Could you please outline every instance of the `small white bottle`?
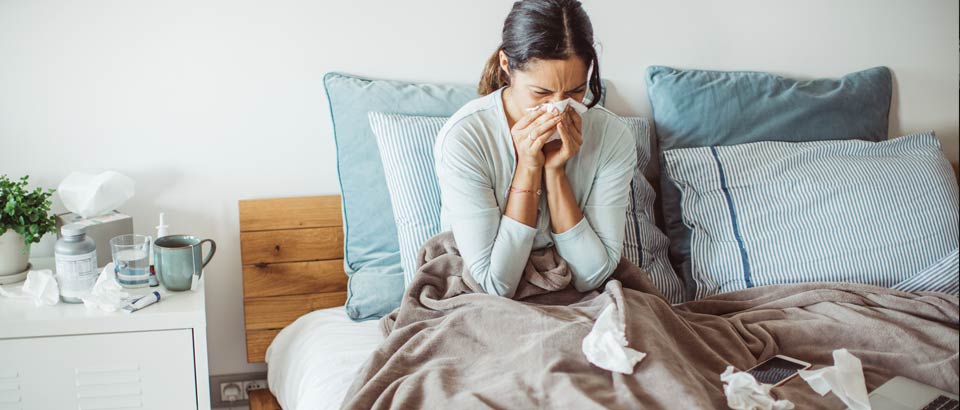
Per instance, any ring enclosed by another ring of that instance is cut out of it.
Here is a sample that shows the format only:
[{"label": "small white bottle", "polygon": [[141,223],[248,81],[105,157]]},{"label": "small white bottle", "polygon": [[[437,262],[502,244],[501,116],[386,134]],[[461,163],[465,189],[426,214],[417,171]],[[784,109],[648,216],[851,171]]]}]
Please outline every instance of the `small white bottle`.
[{"label": "small white bottle", "polygon": [[[162,211],[159,215],[159,224],[155,228],[157,232],[156,238],[158,239],[164,236],[168,235],[168,226],[165,222],[165,215]],[[154,254],[152,251],[150,254],[151,261],[150,266],[149,287],[154,287],[159,286],[158,279],[156,275],[153,260]]]},{"label": "small white bottle", "polygon": [[59,286],[61,299],[68,303],[82,303],[80,297],[89,293],[92,289],[99,275],[97,264],[96,245],[93,239],[86,236],[86,226],[78,223],[61,226],[61,238],[56,241],[54,249],[57,281]]},{"label": "small white bottle", "polygon": [[157,232],[157,237],[158,239],[164,236],[168,236],[168,230],[169,226],[165,222],[165,213],[161,212],[159,215],[159,225],[155,227]]}]

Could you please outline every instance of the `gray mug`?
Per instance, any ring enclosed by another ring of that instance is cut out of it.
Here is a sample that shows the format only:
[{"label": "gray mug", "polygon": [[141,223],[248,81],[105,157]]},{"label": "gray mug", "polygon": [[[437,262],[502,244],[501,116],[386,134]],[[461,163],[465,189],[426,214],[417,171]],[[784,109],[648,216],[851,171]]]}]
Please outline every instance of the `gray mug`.
[{"label": "gray mug", "polygon": [[[160,283],[168,290],[179,291],[190,290],[194,274],[200,277],[203,268],[209,263],[216,250],[216,243],[210,239],[201,239],[195,236],[187,235],[167,235],[154,240],[154,267]],[[205,241],[210,243],[209,253],[201,260],[202,252],[202,245]]]}]

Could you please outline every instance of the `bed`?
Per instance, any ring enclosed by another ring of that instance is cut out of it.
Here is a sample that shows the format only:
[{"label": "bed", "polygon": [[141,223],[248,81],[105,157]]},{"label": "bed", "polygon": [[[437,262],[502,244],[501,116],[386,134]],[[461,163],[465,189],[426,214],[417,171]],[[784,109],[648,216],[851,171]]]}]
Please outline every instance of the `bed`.
[{"label": "bed", "polygon": [[[343,307],[345,281],[340,262],[338,196],[324,196],[240,201],[244,284],[244,306],[248,361],[260,362],[269,357],[269,387],[286,401],[296,403],[296,408],[327,409],[337,408],[357,377],[380,377],[376,365],[362,373],[363,364],[370,368],[371,353],[379,351],[374,360],[400,354],[397,344],[381,346],[384,341],[378,321],[354,322],[347,317]],[[689,319],[688,325],[708,312],[717,317],[742,314],[743,304],[751,297],[767,307],[802,297],[795,292],[780,293],[754,288],[749,298],[717,297],[689,304],[679,313]],[[623,299],[622,305],[634,304],[624,312],[659,309],[658,321],[631,325],[650,330],[668,321],[670,304],[642,299]],[[259,390],[250,393],[251,410],[282,408],[279,401],[269,390]],[[948,317],[956,317],[955,300],[926,299],[932,304],[923,303],[924,316],[939,308]],[[873,388],[885,381],[890,371],[871,369],[867,374],[868,385]],[[900,294],[886,295],[870,290],[866,296],[872,304],[883,305],[882,298],[901,298]],[[847,303],[855,303],[851,297],[864,289],[839,287],[825,290],[846,294]],[[738,328],[782,326],[783,321],[778,319],[762,323],[738,323]],[[935,375],[943,367],[917,366],[917,372],[932,372],[934,380],[951,376]],[[703,341],[688,340],[693,352],[704,349]],[[955,338],[956,324],[946,327],[947,338]],[[670,354],[648,344],[644,349],[655,354]],[[827,408],[840,408],[836,398],[824,402]],[[818,310],[814,315],[834,315],[826,310]],[[711,327],[711,323],[704,321],[693,325]],[[624,380],[617,377],[597,377],[604,380]],[[724,352],[720,356],[736,356],[736,353]],[[713,384],[701,379],[693,384]],[[956,352],[948,361],[956,362]],[[844,307],[841,316],[850,314]],[[618,278],[628,285],[630,279]],[[809,360],[809,351],[802,353]],[[821,356],[820,364],[828,361]],[[910,326],[899,324],[904,330]],[[477,317],[466,312],[466,317]],[[823,289],[805,289],[815,292]]]},{"label": "bed", "polygon": [[[762,73],[683,72],[656,66],[649,71],[652,105],[673,106],[694,92],[729,92],[723,101],[755,91],[748,106],[761,121],[746,129],[737,115],[714,118],[674,136],[669,133],[690,126],[691,113],[657,117],[657,144],[666,151],[654,155],[647,119],[625,118],[637,138],[638,164],[632,184],[626,243],[633,245],[602,290],[580,293],[565,285],[571,272],[550,251],[530,257],[516,301],[483,294],[470,280],[451,236],[434,229],[414,230],[437,221],[415,219],[439,201],[403,202],[410,198],[432,198],[436,177],[431,175],[433,140],[448,116],[473,90],[370,80],[335,74],[324,77],[335,124],[342,195],[240,201],[240,217],[247,361],[267,361],[270,390],[251,393],[251,409],[456,407],[473,408],[717,408],[726,405],[720,375],[727,365],[745,369],[774,354],[793,356],[821,368],[832,364],[831,350],[846,348],[863,360],[866,387],[871,390],[898,374],[956,393],[960,358],[957,348],[960,320],[958,305],[957,183],[932,132],[886,140],[891,74],[883,67],[850,74],[841,81],[799,83]],[[580,349],[588,330],[609,306],[631,346],[649,355],[630,373],[613,373],[588,363]],[[405,280],[361,269],[357,254],[398,239]],[[820,397],[800,380],[779,387],[776,393],[803,408],[844,408],[836,396]],[[667,241],[653,225],[653,197],[662,194],[672,263],[665,262]],[[650,157],[660,159],[663,192],[654,192],[643,172]],[[874,103],[872,112],[843,99],[852,98]],[[371,170],[388,173],[385,181],[371,182]],[[768,135],[795,135],[799,138],[769,142]],[[352,303],[348,295],[364,294],[366,304]],[[733,84],[727,91],[697,82]],[[410,114],[383,115],[401,108]],[[811,115],[824,120],[811,127]],[[852,186],[849,174],[861,176]],[[775,230],[787,226],[789,236]]]}]

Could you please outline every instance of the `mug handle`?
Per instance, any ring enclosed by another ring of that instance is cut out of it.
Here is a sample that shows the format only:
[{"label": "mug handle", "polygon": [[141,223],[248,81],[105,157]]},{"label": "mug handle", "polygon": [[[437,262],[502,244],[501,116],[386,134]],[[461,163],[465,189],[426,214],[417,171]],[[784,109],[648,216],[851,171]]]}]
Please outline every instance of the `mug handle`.
[{"label": "mug handle", "polygon": [[205,239],[200,242],[198,247],[202,250],[203,243],[207,241],[210,245],[210,250],[208,254],[204,258],[201,265],[201,270],[198,276],[202,276],[203,269],[210,261],[214,255],[216,250],[216,243],[211,239]]}]

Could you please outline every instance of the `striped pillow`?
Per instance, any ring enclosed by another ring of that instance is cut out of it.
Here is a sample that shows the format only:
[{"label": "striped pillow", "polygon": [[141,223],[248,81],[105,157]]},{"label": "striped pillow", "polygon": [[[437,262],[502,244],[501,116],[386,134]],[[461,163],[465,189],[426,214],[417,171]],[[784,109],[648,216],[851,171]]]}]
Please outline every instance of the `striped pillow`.
[{"label": "striped pillow", "polygon": [[[410,285],[417,268],[416,259],[420,246],[428,239],[440,231],[440,192],[434,168],[433,151],[434,139],[448,118],[415,116],[370,112],[369,118],[380,152],[397,227],[401,261],[406,285]],[[650,157],[649,143],[650,139],[648,119],[642,118],[624,118],[637,137],[638,163],[632,184],[624,250],[625,257],[649,273],[653,282],[672,303],[682,302],[682,287],[666,256],[669,240],[653,223],[653,204],[655,193],[642,173]]]},{"label": "striped pillow", "polygon": [[417,269],[417,255],[422,244],[440,231],[440,191],[434,165],[433,146],[436,137],[448,117],[430,117],[372,112],[367,115],[376,138],[382,161],[396,225],[405,287],[410,284]]},{"label": "striped pillow", "polygon": [[[664,153],[666,169],[672,182],[682,191],[682,220],[693,232],[691,247],[693,280],[686,292],[690,299],[738,289],[775,284],[807,282],[855,282],[890,287],[911,279],[958,247],[958,185],[952,169],[941,153],[939,142],[931,132],[880,142],[853,141],[783,142],[761,142],[730,146],[670,150]],[[910,285],[911,290],[940,289],[937,279]]]},{"label": "striped pillow", "polygon": [[630,202],[627,209],[627,220],[623,256],[649,274],[652,282],[672,304],[683,302],[683,286],[668,257],[669,239],[655,224],[655,217],[653,209],[656,193],[643,173],[650,160],[651,151],[650,146],[651,136],[649,119],[641,117],[623,117],[634,134],[636,140],[637,162],[630,188]]},{"label": "striped pillow", "polygon": [[894,289],[910,292],[925,291],[942,292],[956,295],[960,294],[960,249],[955,249],[939,260],[916,275],[894,286]]}]

